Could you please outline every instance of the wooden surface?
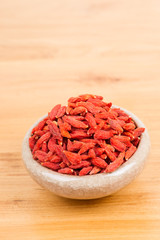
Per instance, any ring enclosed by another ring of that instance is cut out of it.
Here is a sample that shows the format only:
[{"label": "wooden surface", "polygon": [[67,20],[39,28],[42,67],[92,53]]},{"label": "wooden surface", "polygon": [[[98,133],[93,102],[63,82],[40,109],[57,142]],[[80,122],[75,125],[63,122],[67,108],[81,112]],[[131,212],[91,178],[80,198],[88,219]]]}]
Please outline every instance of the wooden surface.
[{"label": "wooden surface", "polygon": [[[92,239],[133,240],[137,239],[160,240],[160,150],[159,146],[160,130],[160,1],[136,0],[132,1],[124,0],[83,0],[79,1],[69,0],[46,1],[38,0],[4,0],[0,5],[0,136],[0,239],[5,240],[54,240],[85,240]],[[127,187],[113,195],[99,200],[79,201],[60,198],[43,189],[30,178],[21,161],[21,145],[23,137],[31,124],[51,109],[55,104],[60,103],[64,104],[70,96],[76,96],[83,93],[93,93],[103,95],[106,99],[135,113],[147,126],[151,139],[152,147],[150,157],[145,169],[139,177]]]}]

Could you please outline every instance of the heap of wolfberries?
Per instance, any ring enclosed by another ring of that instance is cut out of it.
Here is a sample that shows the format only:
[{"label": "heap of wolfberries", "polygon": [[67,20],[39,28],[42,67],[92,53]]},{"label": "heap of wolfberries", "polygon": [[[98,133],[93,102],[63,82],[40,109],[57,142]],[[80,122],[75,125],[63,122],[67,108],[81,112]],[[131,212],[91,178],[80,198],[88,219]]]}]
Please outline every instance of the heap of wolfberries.
[{"label": "heap of wolfberries", "polygon": [[85,94],[78,97],[71,97],[68,101],[68,106],[61,106],[61,104],[56,105],[48,114],[48,117],[41,121],[37,126],[33,128],[31,136],[29,139],[29,145],[32,152],[33,158],[43,166],[60,173],[80,176],[85,175],[90,175],[100,173],[109,173],[114,171],[118,168],[133,155],[137,148],[139,143],[141,134],[144,132],[145,128],[138,128],[132,118],[122,110],[119,108],[112,108],[112,103],[107,103],[103,101],[103,97],[89,94]]}]

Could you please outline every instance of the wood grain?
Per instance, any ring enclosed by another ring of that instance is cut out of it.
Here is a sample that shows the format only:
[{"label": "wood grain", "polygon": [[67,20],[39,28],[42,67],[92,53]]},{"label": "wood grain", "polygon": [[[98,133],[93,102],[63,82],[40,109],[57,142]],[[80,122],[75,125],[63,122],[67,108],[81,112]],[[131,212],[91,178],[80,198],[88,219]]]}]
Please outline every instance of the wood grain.
[{"label": "wood grain", "polygon": [[[159,147],[160,111],[160,2],[156,0],[149,1],[105,0],[85,0],[77,1],[71,0],[47,1],[35,0],[6,0],[1,2],[0,7],[0,108],[1,115],[0,122],[0,237],[4,240],[30,240],[48,240],[52,239],[67,240],[90,239],[95,240],[99,239],[128,240],[137,239],[160,240],[160,151]],[[152,147],[149,160],[144,171],[134,182],[114,195],[98,200],[80,201],[64,199],[53,195],[40,187],[32,180],[24,168],[21,159],[21,144],[25,133],[32,123],[47,112],[57,103],[66,103],[68,97],[88,92],[103,95],[105,99],[134,112],[147,126],[151,139]]]}]

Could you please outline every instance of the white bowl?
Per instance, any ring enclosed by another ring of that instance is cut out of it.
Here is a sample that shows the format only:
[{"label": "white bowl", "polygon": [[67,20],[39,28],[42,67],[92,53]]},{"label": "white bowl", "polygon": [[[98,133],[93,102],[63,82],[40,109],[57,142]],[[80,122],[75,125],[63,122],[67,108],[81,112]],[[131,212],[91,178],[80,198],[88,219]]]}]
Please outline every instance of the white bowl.
[{"label": "white bowl", "polygon": [[40,164],[33,159],[31,151],[29,147],[29,138],[31,134],[32,129],[43,119],[48,115],[44,116],[34,123],[28,131],[25,136],[22,147],[22,155],[24,163],[28,171],[33,179],[42,186],[50,191],[55,194],[60,196],[75,199],[94,199],[102,197],[107,196],[114,193],[122,188],[131,182],[142,170],[147,159],[149,153],[150,147],[150,141],[148,133],[146,128],[142,122],[133,114],[125,109],[121,108],[123,110],[134,120],[138,127],[145,127],[145,131],[142,135],[138,148],[132,157],[115,171],[111,173],[102,173],[94,175],[80,176],[75,176],[58,173],[40,165]]}]

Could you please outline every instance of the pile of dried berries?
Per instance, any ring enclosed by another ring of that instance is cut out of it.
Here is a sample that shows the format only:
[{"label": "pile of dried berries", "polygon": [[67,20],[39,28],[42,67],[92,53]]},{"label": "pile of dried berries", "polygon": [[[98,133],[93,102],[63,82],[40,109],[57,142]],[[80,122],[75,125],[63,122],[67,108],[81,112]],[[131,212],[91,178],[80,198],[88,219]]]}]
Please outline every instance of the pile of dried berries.
[{"label": "pile of dried berries", "polygon": [[139,143],[141,134],[144,132],[145,128],[137,128],[132,118],[119,108],[111,108],[112,103],[107,103],[103,101],[103,97],[89,94],[85,94],[78,97],[71,97],[68,101],[68,106],[61,106],[61,104],[56,105],[48,115],[48,117],[43,120],[32,130],[32,134],[29,140],[29,145],[32,152],[33,158],[43,166],[60,173],[80,176],[85,175],[90,175],[100,173],[109,173],[114,171],[133,155],[137,148]]}]

